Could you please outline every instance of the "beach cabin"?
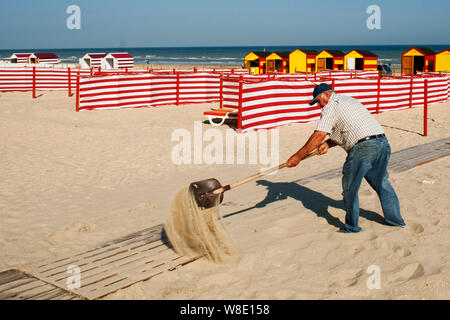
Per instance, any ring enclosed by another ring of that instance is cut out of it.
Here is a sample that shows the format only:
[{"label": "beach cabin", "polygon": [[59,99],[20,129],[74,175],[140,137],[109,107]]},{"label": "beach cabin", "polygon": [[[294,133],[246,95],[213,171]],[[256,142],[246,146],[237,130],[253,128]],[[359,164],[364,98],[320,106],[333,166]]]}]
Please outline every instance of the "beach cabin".
[{"label": "beach cabin", "polygon": [[265,74],[266,72],[266,58],[272,53],[268,52],[258,52],[254,51],[256,52],[251,52],[244,57],[244,67],[249,70],[251,74]]},{"label": "beach cabin", "polygon": [[345,54],[339,50],[330,50],[326,49],[328,50],[323,50],[317,54],[316,58],[316,62],[315,71],[320,72],[326,70],[344,70],[344,58]]},{"label": "beach cabin", "polygon": [[34,53],[30,55],[29,59],[29,63],[36,64],[56,64],[60,62],[57,55],[53,53]]},{"label": "beach cabin", "polygon": [[266,73],[272,72],[287,73],[289,70],[289,56],[290,52],[273,52],[266,57]]},{"label": "beach cabin", "polygon": [[435,71],[440,72],[450,72],[450,49],[446,49],[435,54]]},{"label": "beach cabin", "polygon": [[316,50],[306,49],[296,49],[289,54],[289,73],[302,72],[308,72],[315,71],[316,57],[318,53]]},{"label": "beach cabin", "polygon": [[372,52],[368,50],[354,49],[347,53],[344,57],[344,70],[372,70],[377,71],[378,59],[377,55]]},{"label": "beach cabin", "polygon": [[102,57],[102,68],[105,69],[132,69],[134,66],[134,61],[133,56],[125,52],[122,52],[118,53],[111,53],[107,54],[103,59]]},{"label": "beach cabin", "polygon": [[106,53],[88,53],[83,56],[83,57],[79,59],[79,63],[81,68],[89,68],[94,67],[92,68],[97,68],[101,67],[102,60],[105,56],[106,58]]},{"label": "beach cabin", "polygon": [[429,48],[423,47],[414,47],[409,49],[402,54],[402,75],[413,75],[420,71],[420,72],[435,71],[435,52]]},{"label": "beach cabin", "polygon": [[25,64],[29,63],[29,59],[32,54],[33,53],[13,53],[9,58],[10,62],[13,63],[20,63]]}]

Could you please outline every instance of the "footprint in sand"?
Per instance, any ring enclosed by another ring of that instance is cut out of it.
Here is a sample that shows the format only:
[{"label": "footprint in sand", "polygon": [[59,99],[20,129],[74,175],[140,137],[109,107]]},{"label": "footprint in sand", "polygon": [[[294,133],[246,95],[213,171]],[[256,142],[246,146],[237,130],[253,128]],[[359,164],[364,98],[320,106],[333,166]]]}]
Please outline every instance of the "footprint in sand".
[{"label": "footprint in sand", "polygon": [[361,244],[359,245],[357,245],[352,248],[352,251],[354,255],[356,255],[361,252],[365,250],[365,247]]},{"label": "footprint in sand", "polygon": [[337,286],[340,287],[347,287],[354,286],[362,275],[363,273],[363,269],[359,268],[355,268],[357,269],[348,269],[340,271],[333,271],[333,274],[330,278],[331,285]]},{"label": "footprint in sand", "polygon": [[411,255],[411,251],[409,249],[405,248],[401,248],[398,250],[394,252],[399,255],[401,257],[406,257]]},{"label": "footprint in sand", "polygon": [[437,225],[440,223],[440,219],[432,219],[431,222],[431,224],[436,226]]},{"label": "footprint in sand", "polygon": [[420,277],[424,275],[424,270],[423,266],[419,263],[413,263],[407,265],[398,272],[394,274],[394,281],[406,281]]},{"label": "footprint in sand", "polygon": [[65,228],[66,231],[70,231],[85,232],[90,232],[94,230],[95,229],[95,225],[94,224],[84,223],[74,223]]},{"label": "footprint in sand", "polygon": [[65,226],[60,229],[52,232],[47,235],[51,238],[69,233],[78,232],[82,233],[83,232],[90,232],[94,230],[96,226],[95,224],[78,222]]},{"label": "footprint in sand", "polygon": [[422,233],[424,231],[424,227],[420,224],[415,222],[409,222],[407,225],[407,229],[409,229],[413,231],[418,234]]},{"label": "footprint in sand", "polygon": [[402,247],[401,246],[394,243],[388,243],[388,246],[392,251],[394,253],[401,257],[405,257],[411,255],[411,251],[409,249]]}]

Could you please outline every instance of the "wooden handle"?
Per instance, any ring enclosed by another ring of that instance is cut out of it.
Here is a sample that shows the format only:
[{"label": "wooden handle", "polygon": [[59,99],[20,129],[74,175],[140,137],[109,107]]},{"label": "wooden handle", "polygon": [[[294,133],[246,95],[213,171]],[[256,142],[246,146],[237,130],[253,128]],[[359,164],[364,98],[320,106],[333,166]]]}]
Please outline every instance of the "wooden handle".
[{"label": "wooden handle", "polygon": [[[219,194],[241,185],[258,178],[283,168],[287,167],[287,162],[280,164],[280,165],[263,171],[248,177],[242,180],[232,184],[227,185],[221,188],[217,189],[213,191],[213,194]],[[318,154],[320,153],[317,149],[316,151],[312,152],[303,158],[302,161]]]}]

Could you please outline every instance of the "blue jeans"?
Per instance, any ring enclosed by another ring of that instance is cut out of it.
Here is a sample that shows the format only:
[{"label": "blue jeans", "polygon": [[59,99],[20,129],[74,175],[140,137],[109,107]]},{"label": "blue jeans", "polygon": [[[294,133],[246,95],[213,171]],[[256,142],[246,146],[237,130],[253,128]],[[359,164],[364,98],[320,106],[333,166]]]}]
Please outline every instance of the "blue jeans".
[{"label": "blue jeans", "polygon": [[387,224],[395,226],[406,226],[401,216],[398,198],[388,179],[387,167],[391,152],[390,146],[385,136],[377,139],[366,140],[355,145],[348,153],[343,169],[343,176],[342,181],[344,202],[346,210],[345,225],[341,230],[345,232],[358,232],[362,230],[358,225],[359,211],[360,213],[358,193],[363,177],[377,193],[380,200],[385,220]]}]

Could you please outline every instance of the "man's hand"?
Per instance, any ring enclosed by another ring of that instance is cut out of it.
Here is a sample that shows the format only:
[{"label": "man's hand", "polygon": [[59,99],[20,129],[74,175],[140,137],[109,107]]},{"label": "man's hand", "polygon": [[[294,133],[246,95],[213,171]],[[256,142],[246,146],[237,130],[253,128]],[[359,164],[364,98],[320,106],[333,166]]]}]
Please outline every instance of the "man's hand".
[{"label": "man's hand", "polygon": [[326,140],[325,142],[324,142],[318,147],[319,155],[321,155],[326,154],[329,148],[329,146]]},{"label": "man's hand", "polygon": [[287,167],[293,167],[297,166],[300,161],[301,161],[301,157],[297,155],[297,153],[293,155],[288,159],[287,163]]}]

